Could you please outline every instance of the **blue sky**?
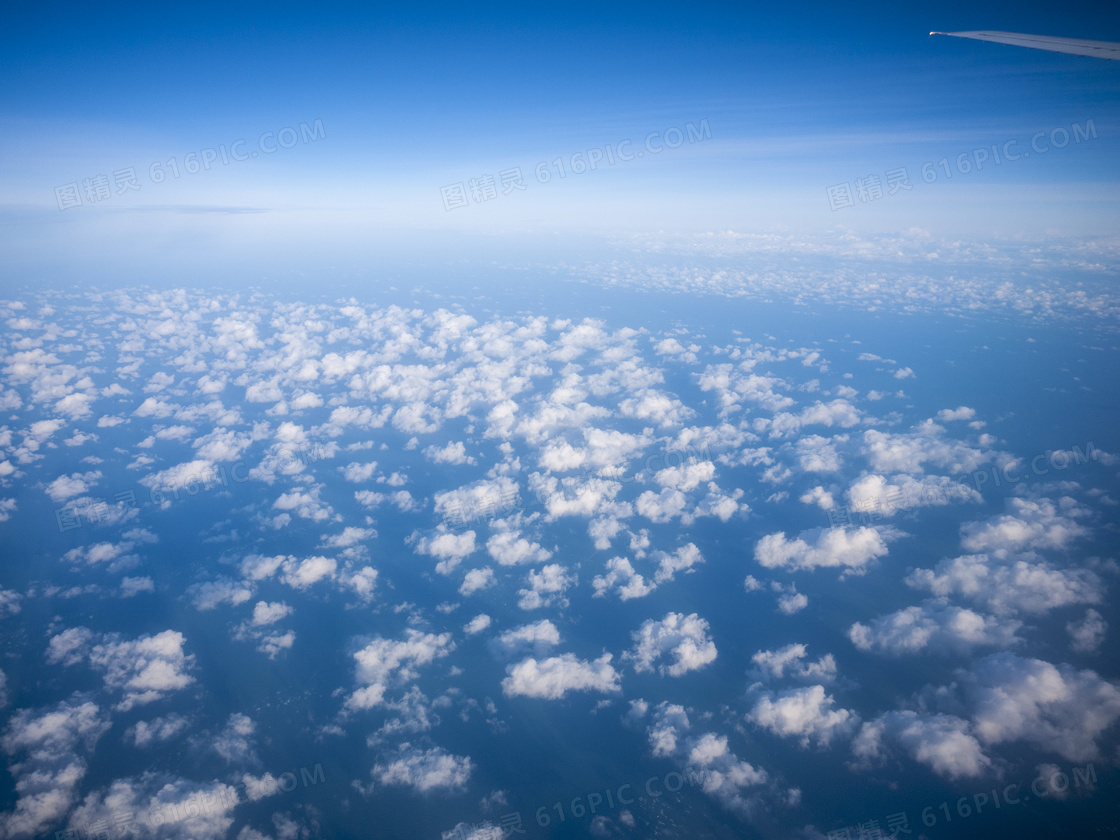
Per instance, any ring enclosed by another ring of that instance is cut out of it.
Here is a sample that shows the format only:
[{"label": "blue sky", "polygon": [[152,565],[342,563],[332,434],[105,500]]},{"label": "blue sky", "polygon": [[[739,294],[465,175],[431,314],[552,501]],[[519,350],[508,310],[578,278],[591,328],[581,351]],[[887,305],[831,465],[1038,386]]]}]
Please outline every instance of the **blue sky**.
[{"label": "blue sky", "polygon": [[[753,6],[611,4],[528,10],[518,5],[390,7],[268,5],[92,8],[49,5],[5,9],[0,56],[4,246],[33,274],[62,251],[79,251],[130,271],[179,250],[267,260],[278,248],[304,268],[320,267],[325,255],[362,257],[371,242],[420,258],[457,236],[501,237],[644,230],[822,231],[839,225],[871,233],[919,227],[936,233],[1100,235],[1116,229],[1116,104],[1118,70],[1113,63],[926,35],[930,29],[995,28],[1105,39],[1120,37],[1120,15],[1088,3],[1030,8],[1008,3],[978,9],[964,3],[843,8],[828,4]],[[551,162],[647,136],[706,122],[710,138],[559,180]],[[230,145],[321,120],[318,140],[153,183],[150,166],[183,168],[189,154]],[[1096,136],[1044,154],[961,173],[956,158],[1013,141],[1023,150],[1036,132],[1086,130],[1091,120]],[[905,167],[913,189],[844,209],[830,210],[827,187]],[[527,189],[447,211],[439,188],[520,166]],[[141,189],[60,212],[55,187],[134,167]],[[946,158],[949,174],[928,185],[919,181],[922,164]],[[547,185],[533,175],[541,162],[554,171]],[[264,212],[227,215],[230,207]]]}]

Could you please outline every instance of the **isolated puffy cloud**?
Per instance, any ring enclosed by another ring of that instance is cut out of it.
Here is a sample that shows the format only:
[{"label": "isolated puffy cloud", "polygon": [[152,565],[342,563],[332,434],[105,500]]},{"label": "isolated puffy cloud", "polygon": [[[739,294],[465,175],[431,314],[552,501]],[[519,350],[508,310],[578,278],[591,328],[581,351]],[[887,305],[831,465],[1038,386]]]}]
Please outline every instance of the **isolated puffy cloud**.
[{"label": "isolated puffy cloud", "polygon": [[453,441],[440,448],[434,445],[424,448],[423,453],[426,458],[436,464],[459,465],[476,463],[475,458],[466,454],[465,444],[461,441]]},{"label": "isolated puffy cloud", "polygon": [[363,463],[353,462],[340,469],[346,481],[357,483],[363,483],[368,481],[376,474],[378,463],[374,462]]},{"label": "isolated puffy cloud", "polygon": [[145,592],[155,592],[155,583],[150,577],[144,576],[139,577],[126,577],[122,578],[119,590],[122,598],[127,598],[134,597]]},{"label": "isolated puffy cloud", "polygon": [[54,502],[58,503],[89,492],[92,487],[102,478],[102,473],[97,470],[84,473],[76,473],[60,476],[46,486],[46,492]]},{"label": "isolated puffy cloud", "polygon": [[232,713],[223,729],[212,742],[212,747],[227,763],[244,762],[253,763],[257,760],[252,747],[252,737],[256,731],[256,726],[252,719],[242,713]]},{"label": "isolated puffy cloud", "polygon": [[913,588],[927,590],[938,597],[960,596],[979,604],[997,615],[1026,614],[1042,614],[1056,608],[1077,604],[1098,604],[1102,601],[1103,584],[1096,572],[1086,569],[1058,569],[1045,563],[1022,560],[1003,562],[985,554],[971,554],[941,561],[934,570],[918,569],[909,574],[905,582]]},{"label": "isolated puffy cloud", "polygon": [[66,552],[64,559],[72,564],[83,563],[90,565],[105,563],[110,572],[115,572],[127,568],[131,568],[139,563],[139,557],[131,552],[137,546],[135,541],[126,539],[116,543],[102,542],[77,547]]},{"label": "isolated puffy cloud", "polygon": [[465,558],[476,550],[475,533],[472,529],[461,533],[455,533],[441,530],[431,536],[420,537],[416,540],[415,549],[416,553],[428,555],[438,558],[440,562],[436,565],[436,571],[441,574],[450,574],[461,562]]},{"label": "isolated puffy cloud", "polygon": [[487,540],[486,547],[491,557],[503,566],[538,563],[546,561],[552,557],[552,552],[521,536],[519,531],[514,529],[499,530]]},{"label": "isolated puffy cloud", "polygon": [[883,762],[889,754],[890,745],[897,745],[914,760],[928,766],[935,772],[952,780],[982,776],[990,771],[992,764],[978,740],[971,734],[969,722],[953,715],[940,714],[923,716],[911,710],[889,711],[864,725],[852,743],[852,752],[858,766],[871,766]]},{"label": "isolated puffy cloud", "polygon": [[240,572],[247,581],[260,581],[271,577],[285,564],[295,562],[295,558],[288,555],[265,556],[261,555],[249,555],[242,560],[239,567]]},{"label": "isolated puffy cloud", "polygon": [[574,654],[568,653],[560,656],[540,660],[530,657],[508,668],[508,676],[501,681],[505,696],[524,696],[533,698],[554,700],[563,698],[567,693],[575,691],[594,691],[602,693],[620,692],[620,676],[611,664],[612,655],[607,653],[592,661],[579,660]]},{"label": "isolated puffy cloud", "polygon": [[859,717],[855,712],[841,708],[834,708],[835,700],[831,695],[826,695],[824,687],[819,684],[785,691],[762,693],[747,716],[749,720],[781,737],[797,737],[802,747],[808,747],[812,740],[822,747],[827,747],[834,738],[847,736],[859,722]]},{"label": "isolated puffy cloud", "polygon": [[346,526],[340,534],[332,535],[325,539],[323,545],[329,548],[350,548],[376,537],[378,532],[371,528],[362,528],[354,526]]},{"label": "isolated puffy cloud", "polygon": [[[217,469],[214,462],[206,459],[192,460],[141,478],[138,483],[152,491],[153,498],[165,492],[178,491],[193,485],[202,485],[215,480]],[[170,504],[170,499],[164,499],[163,503],[165,507]]]},{"label": "isolated puffy cloud", "polygon": [[503,658],[511,658],[528,654],[539,657],[560,642],[560,633],[551,621],[544,619],[535,623],[523,625],[505,632],[490,642],[491,651]]},{"label": "isolated puffy cloud", "polygon": [[854,482],[846,492],[851,509],[856,512],[869,512],[889,517],[901,512],[921,507],[942,506],[957,503],[982,503],[982,497],[978,491],[964,482],[955,482],[947,476],[924,475],[916,477],[900,473],[889,478],[872,472]]},{"label": "isolated puffy cloud", "polygon": [[671,553],[659,551],[654,552],[652,556],[658,561],[658,567],[654,575],[654,583],[659,585],[673,580],[678,572],[691,572],[694,566],[704,562],[704,558],[696,545],[690,542]]},{"label": "isolated puffy cloud", "polygon": [[971,420],[975,417],[976,413],[975,409],[965,406],[961,406],[956,409],[941,409],[938,413],[936,419],[941,422],[946,422]]},{"label": "isolated puffy cloud", "polygon": [[475,635],[485,630],[491,625],[492,621],[491,616],[484,614],[480,614],[474,618],[464,626],[464,632],[468,635]]},{"label": "isolated puffy cloud", "polygon": [[236,606],[249,600],[253,594],[251,585],[244,582],[222,577],[215,580],[194,584],[187,588],[186,593],[195,608],[201,611],[211,610],[223,604]]},{"label": "isolated puffy cloud", "polygon": [[1012,741],[1023,741],[1073,762],[1089,761],[1101,758],[1100,736],[1120,719],[1120,685],[1105,680],[1092,670],[1078,670],[1068,665],[1055,665],[1038,659],[1024,658],[1008,653],[999,653],[983,658],[970,673],[961,677],[962,692],[971,706],[973,726],[978,738],[988,745]]},{"label": "isolated puffy cloud", "polygon": [[949,605],[943,600],[935,599],[872,620],[868,626],[856,621],[849,630],[849,637],[860,650],[896,655],[913,654],[927,649],[941,653],[967,650],[974,646],[989,646],[1006,647],[1020,642],[1016,634],[1021,625],[1019,621],[983,615],[968,609]]},{"label": "isolated puffy cloud", "polygon": [[1006,503],[1010,509],[1009,513],[980,522],[967,523],[961,526],[961,545],[967,551],[973,553],[990,553],[1002,558],[1013,552],[1043,549],[1065,549],[1074,540],[1088,534],[1088,529],[1076,520],[1089,516],[1089,510],[1067,495],[1056,503],[1048,499],[1009,498]]},{"label": "isolated puffy cloud", "polygon": [[867,527],[852,529],[830,529],[817,531],[815,542],[811,544],[801,537],[789,540],[783,532],[767,535],[758,542],[755,549],[755,559],[765,568],[783,568],[791,570],[811,570],[817,568],[841,568],[844,575],[865,573],[869,564],[874,560],[889,553],[882,529]]},{"label": "isolated puffy cloud", "polygon": [[765,650],[759,651],[751,657],[756,667],[750,674],[752,678],[764,681],[788,678],[821,682],[831,682],[837,678],[837,667],[833,654],[827,654],[814,662],[807,661],[807,645],[794,643],[773,651]]},{"label": "isolated puffy cloud", "polygon": [[971,446],[964,442],[946,438],[945,428],[928,419],[906,433],[892,433],[871,429],[864,432],[862,452],[875,472],[883,474],[903,473],[917,475],[924,473],[927,464],[955,475],[974,472],[984,465],[998,459],[1007,460],[998,453]]},{"label": "isolated puffy cloud", "polygon": [[465,597],[468,597],[495,584],[495,576],[493,570],[489,568],[483,568],[481,569],[474,569],[467,572],[462,583],[459,588],[459,593]]},{"label": "isolated puffy cloud", "polygon": [[292,512],[301,518],[316,522],[322,522],[331,519],[333,512],[332,507],[320,500],[321,484],[310,488],[306,491],[294,490],[280,495],[273,503],[273,508],[284,512]]},{"label": "isolated puffy cloud", "polygon": [[[716,646],[710,637],[708,622],[694,613],[687,616],[680,613],[669,612],[661,621],[646,620],[639,629],[631,634],[636,646],[622,656],[625,660],[633,661],[636,672],[651,671],[655,666],[662,676],[681,676],[689,671],[698,669],[713,662],[717,656]],[[660,659],[669,656],[673,657],[670,664],[657,664]]]},{"label": "isolated puffy cloud", "polygon": [[316,583],[325,579],[333,579],[337,568],[337,563],[335,559],[322,556],[313,556],[300,561],[293,558],[286,560],[283,564],[283,573],[280,580],[292,588],[299,590],[305,590]]},{"label": "isolated puffy cloud", "polygon": [[64,630],[50,638],[46,656],[47,662],[51,664],[75,665],[85,659],[89,651],[89,643],[93,637],[93,632],[85,627],[75,627]]},{"label": "isolated puffy cloud", "polygon": [[[730,749],[728,737],[711,732],[694,734],[687,712],[682,706],[663,701],[654,710],[651,722],[647,728],[648,739],[653,755],[659,758],[672,758],[684,765],[684,771],[690,778],[696,774],[703,779],[703,791],[727,809],[746,819],[754,817],[766,807],[766,794],[777,794],[766,771],[741,759]],[[633,707],[636,717],[645,717],[645,702]]]},{"label": "isolated puffy cloud", "polygon": [[563,608],[568,605],[568,599],[562,594],[576,582],[576,574],[568,571],[558,564],[549,564],[539,570],[531,570],[526,578],[529,587],[518,590],[519,599],[518,606],[525,611],[555,605]]},{"label": "isolated puffy cloud", "polygon": [[122,699],[115,707],[122,712],[158,700],[193,683],[195,679],[188,672],[194,665],[195,656],[183,651],[186,640],[181,632],[167,630],[153,636],[143,635],[134,640],[121,640],[117,634],[107,634],[101,643],[93,645],[89,652],[89,663],[97,670],[102,671],[106,687],[123,693]]},{"label": "isolated puffy cloud", "polygon": [[464,789],[469,780],[475,764],[469,757],[453,755],[439,746],[424,750],[405,742],[400,746],[397,754],[387,761],[375,764],[371,772],[375,781],[383,786],[407,786],[420,793],[435,791],[455,792]]},{"label": "isolated puffy cloud", "polygon": [[0,814],[0,832],[7,838],[34,837],[60,822],[77,800],[78,787],[87,772],[87,758],[100,738],[110,727],[110,722],[96,704],[76,697],[49,708],[19,710],[11,716],[0,742],[0,748],[15,759],[10,768],[15,781],[16,802],[13,810]]},{"label": "isolated puffy cloud", "polygon": [[628,600],[645,596],[656,590],[656,584],[649,583],[641,574],[637,573],[630,561],[623,557],[614,557],[607,561],[607,574],[594,577],[592,584],[594,592],[593,597],[602,597],[612,590],[617,590],[621,600]]},{"label": "isolated puffy cloud", "polygon": [[923,695],[951,709],[952,713],[892,710],[865,724],[851,745],[858,766],[879,764],[889,755],[891,744],[899,746],[913,758],[948,778],[975,777],[991,772],[995,759],[984,750],[1004,744],[1026,743],[1038,750],[1074,762],[1099,760],[1103,754],[1102,736],[1120,720],[1120,685],[1101,678],[1096,672],[1002,652],[983,657],[970,669],[959,669],[952,684],[943,688],[927,687]]},{"label": "isolated puffy cloud", "polygon": [[125,738],[133,743],[137,748],[142,748],[168,741],[185,731],[191,723],[185,716],[174,714],[154,718],[148,721],[139,721],[125,732]]},{"label": "isolated puffy cloud", "polygon": [[255,605],[251,621],[252,625],[258,627],[272,624],[290,615],[294,611],[290,606],[282,602],[270,602],[260,601]]},{"label": "isolated puffy cloud", "polygon": [[808,606],[808,597],[802,593],[798,593],[794,587],[793,590],[778,597],[778,610],[785,615],[793,615],[804,609]]},{"label": "isolated puffy cloud", "polygon": [[347,699],[345,704],[348,709],[355,710],[370,709],[383,703],[385,692],[393,685],[414,680],[417,676],[417,669],[449,654],[456,647],[449,633],[427,634],[409,627],[403,642],[378,637],[354,654],[356,665],[356,679],[360,686]]}]

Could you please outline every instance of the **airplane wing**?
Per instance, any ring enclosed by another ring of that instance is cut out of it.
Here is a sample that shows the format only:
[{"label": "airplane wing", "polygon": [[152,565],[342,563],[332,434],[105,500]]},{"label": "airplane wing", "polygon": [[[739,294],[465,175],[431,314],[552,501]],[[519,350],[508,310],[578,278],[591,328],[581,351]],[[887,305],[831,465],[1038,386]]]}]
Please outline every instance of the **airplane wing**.
[{"label": "airplane wing", "polygon": [[960,31],[958,32],[931,32],[930,35],[944,35],[1006,44],[1057,52],[1115,60],[1120,60],[1120,43],[1025,34],[996,31]]}]

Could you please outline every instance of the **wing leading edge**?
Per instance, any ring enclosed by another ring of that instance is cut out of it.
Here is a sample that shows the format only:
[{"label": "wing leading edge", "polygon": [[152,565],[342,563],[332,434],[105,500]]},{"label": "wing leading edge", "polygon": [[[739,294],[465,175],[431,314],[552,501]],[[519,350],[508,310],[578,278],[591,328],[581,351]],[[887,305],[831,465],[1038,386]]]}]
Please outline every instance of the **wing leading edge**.
[{"label": "wing leading edge", "polygon": [[1120,43],[995,31],[961,31],[957,32],[931,32],[930,35],[942,35],[986,41],[1070,54],[1115,60],[1120,60]]}]

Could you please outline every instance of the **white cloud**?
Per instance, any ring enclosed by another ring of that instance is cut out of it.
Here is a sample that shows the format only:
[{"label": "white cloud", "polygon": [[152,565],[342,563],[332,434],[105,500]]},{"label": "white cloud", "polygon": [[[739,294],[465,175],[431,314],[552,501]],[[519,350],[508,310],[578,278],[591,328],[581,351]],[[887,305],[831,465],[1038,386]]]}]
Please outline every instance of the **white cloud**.
[{"label": "white cloud", "polygon": [[943,409],[938,412],[937,416],[937,420],[941,422],[946,422],[972,420],[976,414],[976,410],[969,407],[961,406],[956,409]]},{"label": "white cloud", "polygon": [[177,631],[167,630],[152,636],[144,635],[134,640],[121,640],[117,634],[107,634],[101,643],[93,645],[89,653],[90,664],[97,670],[102,671],[106,687],[122,693],[122,699],[115,707],[122,712],[158,700],[193,683],[195,679],[188,672],[194,665],[195,656],[184,652],[185,637]]},{"label": "white cloud", "polygon": [[293,611],[292,607],[282,602],[271,602],[259,601],[254,607],[251,621],[253,626],[259,627],[272,624],[290,615]]},{"label": "white cloud", "polygon": [[383,703],[385,693],[392,685],[410,681],[416,678],[418,668],[448,655],[455,647],[450,633],[426,634],[411,628],[406,631],[406,640],[398,641],[378,637],[354,654],[357,681],[361,687],[354,691],[346,700],[346,708],[353,710],[363,710],[375,707]]},{"label": "white cloud", "polygon": [[469,757],[454,755],[439,747],[423,750],[406,743],[400,746],[398,754],[390,760],[376,763],[371,772],[374,779],[383,786],[408,786],[420,793],[442,790],[455,792],[464,789],[475,765]]},{"label": "white cloud", "polygon": [[495,582],[495,578],[493,570],[489,568],[484,568],[480,569],[474,569],[467,572],[462,583],[459,588],[459,593],[465,597],[472,595],[477,592],[492,586]]},{"label": "white cloud", "polygon": [[253,595],[251,586],[241,581],[236,581],[226,578],[220,578],[216,580],[195,584],[187,588],[186,593],[197,610],[203,611],[212,610],[222,604],[236,606],[249,600]]},{"label": "white cloud", "polygon": [[518,605],[522,610],[530,610],[555,605],[563,608],[568,605],[568,600],[562,594],[577,581],[574,573],[570,573],[558,564],[549,564],[539,570],[531,570],[526,577],[528,588],[523,588],[518,591],[519,598]]},{"label": "white cloud", "polygon": [[890,744],[897,744],[913,758],[949,778],[976,777],[990,772],[995,760],[983,748],[1022,742],[1071,762],[1095,761],[1103,757],[1101,738],[1120,718],[1120,687],[1093,672],[1001,652],[983,658],[970,670],[959,670],[951,686],[923,691],[923,695],[952,708],[953,713],[920,713],[909,710],[890,711],[865,724],[851,746],[858,765],[881,763],[889,754]]},{"label": "white cloud", "polygon": [[313,556],[300,561],[293,558],[286,560],[283,565],[283,574],[280,581],[297,590],[304,590],[324,579],[333,579],[337,568],[337,563],[335,559],[322,556]]},{"label": "white cloud", "polygon": [[500,564],[504,566],[545,562],[552,557],[552,552],[521,536],[519,530],[500,530],[487,540],[486,547],[490,556]]},{"label": "white cloud", "polygon": [[578,660],[571,652],[560,656],[539,660],[530,657],[508,668],[509,675],[501,681],[505,696],[525,696],[534,698],[556,700],[573,691],[594,691],[602,693],[615,693],[621,690],[619,682],[620,676],[610,663],[613,656],[608,653],[593,661]]},{"label": "white cloud", "polygon": [[837,678],[837,667],[833,654],[827,654],[814,662],[807,661],[807,645],[794,643],[773,651],[763,650],[753,655],[752,659],[757,669],[751,672],[752,678],[766,681],[788,677],[796,679],[823,682],[831,682]]},{"label": "white cloud", "polygon": [[986,616],[967,609],[949,605],[942,600],[929,600],[918,606],[912,606],[873,620],[867,626],[856,621],[849,630],[849,638],[860,650],[897,655],[912,654],[928,649],[938,652],[945,652],[967,650],[974,646],[990,646],[1005,647],[1020,642],[1016,634],[1021,625],[1019,621]]},{"label": "white cloud", "polygon": [[438,558],[440,562],[436,565],[436,571],[441,574],[450,574],[461,562],[465,558],[476,550],[475,533],[472,529],[461,533],[454,533],[441,530],[431,536],[422,537],[416,540],[415,553],[428,555]]},{"label": "white cloud", "polygon": [[426,458],[436,464],[459,465],[476,463],[476,459],[466,454],[465,444],[461,441],[453,441],[440,448],[434,445],[424,448],[423,453]]},{"label": "white cloud", "polygon": [[821,746],[827,747],[834,738],[847,736],[859,722],[859,716],[850,710],[833,708],[835,704],[834,697],[825,694],[824,686],[814,685],[775,693],[767,692],[762,694],[748,715],[748,719],[782,737],[798,737],[802,747],[808,747],[811,741],[815,741]]},{"label": "white cloud", "polygon": [[83,832],[90,826],[98,824],[112,825],[121,813],[133,815],[136,835],[141,840],[208,840],[226,836],[234,821],[231,812],[238,800],[238,793],[232,785],[219,782],[201,783],[153,772],[147,772],[138,777],[114,780],[106,791],[96,790],[87,795],[80,806],[71,814],[69,825],[70,831]]},{"label": "white cloud", "polygon": [[361,463],[353,462],[340,469],[346,481],[354,483],[361,483],[369,481],[376,473],[378,464],[375,462]]},{"label": "white cloud", "polygon": [[1107,631],[1107,623],[1095,609],[1088,609],[1081,621],[1067,623],[1066,629],[1070,636],[1072,649],[1079,652],[1094,652],[1098,650],[1104,639]]},{"label": "white cloud", "polygon": [[139,721],[125,732],[126,739],[130,740],[138,749],[166,742],[174,738],[186,730],[190,722],[186,717],[174,713],[166,716],[154,718],[148,721]]},{"label": "white cloud", "polygon": [[232,713],[229,718],[225,727],[216,737],[212,745],[213,749],[229,764],[246,762],[253,763],[257,760],[253,750],[251,739],[256,730],[256,725],[249,716],[239,713]]},{"label": "white cloud", "polygon": [[[634,662],[635,672],[652,671],[655,666],[662,676],[681,676],[689,671],[699,669],[713,662],[717,656],[716,646],[710,637],[708,622],[694,613],[687,616],[680,613],[669,612],[661,621],[646,620],[639,630],[632,633],[635,644],[634,649],[624,654],[623,658]],[[672,655],[672,664],[656,664],[661,658]]]},{"label": "white cloud", "polygon": [[500,657],[508,659],[529,654],[538,657],[547,653],[549,649],[560,643],[559,631],[551,621],[544,619],[537,622],[520,626],[504,632],[490,643],[491,650]]},{"label": "white cloud", "polygon": [[614,557],[607,561],[607,574],[594,577],[592,584],[594,592],[593,597],[603,597],[613,589],[617,589],[620,599],[625,601],[630,599],[643,597],[656,590],[656,584],[648,583],[642,575],[636,572],[630,561],[623,557]]},{"label": "white cloud", "polygon": [[950,779],[979,777],[989,772],[992,765],[978,740],[971,734],[968,721],[952,715],[939,714],[928,716],[920,716],[912,710],[890,711],[871,721],[865,722],[852,744],[852,752],[859,765],[866,766],[884,761],[888,753],[890,743],[895,743],[915,760],[928,766],[937,773]]},{"label": "white cloud", "polygon": [[973,447],[964,442],[946,439],[944,428],[931,421],[926,421],[906,433],[889,433],[871,429],[864,432],[862,452],[867,458],[875,472],[883,474],[904,473],[914,475],[923,474],[926,464],[941,468],[951,474],[971,473],[997,458],[997,453]]},{"label": "white cloud", "polygon": [[464,626],[464,632],[470,635],[475,635],[485,630],[490,626],[492,621],[490,616],[485,614],[480,614],[474,618]]},{"label": "white cloud", "polygon": [[294,557],[283,555],[278,555],[269,557],[261,555],[250,555],[243,559],[240,565],[240,571],[243,577],[251,581],[258,581],[266,579],[274,575],[279,568],[287,563],[296,562]]},{"label": "white cloud", "polygon": [[55,503],[60,502],[89,492],[92,487],[102,478],[102,474],[99,470],[83,473],[76,473],[69,475],[64,475],[57,478],[46,487],[46,492]]},{"label": "white cloud", "polygon": [[765,806],[763,795],[777,793],[769,783],[770,779],[766,771],[739,758],[730,748],[727,736],[718,735],[713,732],[694,734],[687,713],[682,706],[662,701],[655,709],[652,722],[647,729],[649,743],[654,756],[660,758],[672,758],[684,766],[684,772],[690,776],[699,775],[703,780],[703,791],[727,809],[748,820],[758,815]]},{"label": "white cloud", "polygon": [[811,544],[801,537],[789,541],[784,532],[767,535],[758,542],[755,549],[755,559],[765,568],[784,568],[792,570],[811,570],[817,568],[843,568],[843,574],[864,574],[872,561],[887,554],[888,549],[882,532],[877,528],[861,527],[856,529],[831,529],[818,531],[815,542]]},{"label": "white cloud", "polygon": [[1089,531],[1076,520],[1088,516],[1090,511],[1068,496],[1060,499],[1057,505],[1048,499],[1034,500],[1014,496],[1006,501],[1012,512],[981,522],[968,523],[961,526],[961,545],[966,551],[974,553],[991,553],[1001,558],[1022,550],[1059,549],[1067,548],[1073,540],[1085,536]]},{"label": "white cloud", "polygon": [[696,545],[692,543],[687,543],[671,554],[659,551],[653,553],[653,557],[658,560],[658,567],[654,576],[654,583],[659,585],[673,580],[677,572],[691,572],[695,566],[705,561]]},{"label": "white cloud", "polygon": [[997,615],[1028,614],[1042,614],[1056,608],[1077,604],[1098,604],[1102,601],[1103,584],[1098,575],[1089,569],[1057,569],[1045,563],[1022,560],[1002,562],[983,553],[942,560],[934,570],[916,569],[905,580],[910,587],[926,590],[939,597],[961,596],[983,606]]},{"label": "white cloud", "polygon": [[1056,665],[1037,659],[1019,657],[1009,653],[999,653],[983,658],[972,672],[961,679],[962,691],[972,706],[972,721],[977,737],[987,745],[1021,740],[1072,762],[1092,761],[1102,758],[1100,736],[1120,719],[1120,685],[1103,679],[1091,670],[1078,670],[1068,665]]},{"label": "white cloud", "polygon": [[0,814],[0,834],[8,838],[31,838],[57,825],[77,801],[78,789],[87,772],[87,758],[100,738],[110,727],[110,722],[93,702],[76,699],[62,702],[48,709],[22,709],[13,714],[0,741],[0,747],[10,756],[24,756],[10,765],[18,799],[13,810]]}]

